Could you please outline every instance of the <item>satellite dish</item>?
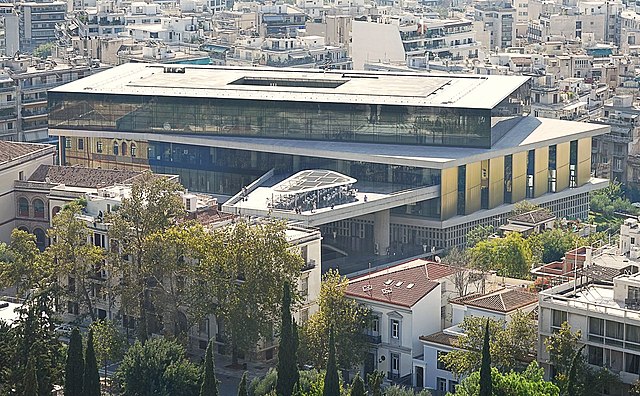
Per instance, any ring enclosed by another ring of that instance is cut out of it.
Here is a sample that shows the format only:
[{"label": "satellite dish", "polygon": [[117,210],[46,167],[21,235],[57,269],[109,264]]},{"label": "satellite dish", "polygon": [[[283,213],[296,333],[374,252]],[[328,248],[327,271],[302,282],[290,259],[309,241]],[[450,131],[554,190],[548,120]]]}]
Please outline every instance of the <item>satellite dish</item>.
[{"label": "satellite dish", "polygon": [[441,258],[439,256],[435,256],[434,259],[435,262],[437,263],[441,263]]}]

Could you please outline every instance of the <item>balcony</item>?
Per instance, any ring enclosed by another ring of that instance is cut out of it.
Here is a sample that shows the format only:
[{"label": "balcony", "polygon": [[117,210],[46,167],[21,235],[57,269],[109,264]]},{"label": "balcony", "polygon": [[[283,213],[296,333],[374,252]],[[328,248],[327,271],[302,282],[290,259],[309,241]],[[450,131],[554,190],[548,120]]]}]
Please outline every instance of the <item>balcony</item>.
[{"label": "balcony", "polygon": [[381,339],[381,335],[379,335],[363,334],[365,341],[371,344],[378,345],[376,344],[381,344],[382,340]]},{"label": "balcony", "polygon": [[312,259],[308,260],[307,261],[303,267],[302,266],[301,272],[309,271],[315,268],[316,266],[316,261]]}]

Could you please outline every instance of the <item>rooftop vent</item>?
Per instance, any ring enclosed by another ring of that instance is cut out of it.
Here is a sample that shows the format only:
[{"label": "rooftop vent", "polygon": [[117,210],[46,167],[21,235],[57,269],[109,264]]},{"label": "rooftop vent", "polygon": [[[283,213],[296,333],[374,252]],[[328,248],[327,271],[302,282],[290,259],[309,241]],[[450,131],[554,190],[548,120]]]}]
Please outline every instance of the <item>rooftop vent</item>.
[{"label": "rooftop vent", "polygon": [[396,283],[395,286],[398,287],[403,286],[401,285],[405,282],[402,281],[400,281]]},{"label": "rooftop vent", "polygon": [[406,286],[408,290],[409,289],[410,289],[414,287],[414,283],[410,283]]},{"label": "rooftop vent", "polygon": [[383,283],[386,285],[389,285],[393,283],[393,280],[391,279],[389,279]]}]

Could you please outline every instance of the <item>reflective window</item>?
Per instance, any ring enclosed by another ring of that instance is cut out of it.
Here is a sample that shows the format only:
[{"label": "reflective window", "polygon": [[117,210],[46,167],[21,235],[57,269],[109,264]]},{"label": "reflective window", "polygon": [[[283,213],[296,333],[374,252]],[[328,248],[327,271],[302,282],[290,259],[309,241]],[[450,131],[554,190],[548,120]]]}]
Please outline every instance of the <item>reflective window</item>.
[{"label": "reflective window", "polygon": [[[197,134],[337,141],[347,141],[423,145],[440,145],[474,147],[490,147],[492,142],[491,110],[437,107],[389,105],[304,102],[278,102],[272,101],[163,97],[148,97],[124,95],[74,94],[65,93],[61,95],[50,93],[52,109],[49,114],[50,127],[73,129],[85,129],[119,131],[189,134]],[[505,128],[497,128],[495,133],[504,132]]]}]

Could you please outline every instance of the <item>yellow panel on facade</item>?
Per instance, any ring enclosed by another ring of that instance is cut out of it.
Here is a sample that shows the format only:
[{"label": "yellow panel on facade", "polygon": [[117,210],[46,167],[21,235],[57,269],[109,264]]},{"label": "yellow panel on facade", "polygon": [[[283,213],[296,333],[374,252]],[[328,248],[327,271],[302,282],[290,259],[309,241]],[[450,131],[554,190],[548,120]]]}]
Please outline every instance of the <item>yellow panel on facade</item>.
[{"label": "yellow panel on facade", "polygon": [[441,172],[441,219],[445,220],[455,216],[457,214],[458,172],[457,167],[443,169]]},{"label": "yellow panel on facade", "polygon": [[516,203],[526,198],[526,193],[527,151],[523,152],[515,153],[512,156],[512,203]]},{"label": "yellow panel on facade", "polygon": [[469,214],[481,209],[481,162],[474,163],[466,164],[466,177],[465,206],[465,214]]},{"label": "yellow panel on facade", "polygon": [[490,159],[489,172],[489,208],[494,208],[500,205],[504,202],[504,157],[501,157]]},{"label": "yellow panel on facade", "polygon": [[570,142],[563,143],[557,144],[556,149],[556,192],[561,191],[569,187],[570,173],[569,165],[570,159]]},{"label": "yellow panel on facade", "polygon": [[591,149],[592,141],[591,137],[578,140],[577,161],[578,161],[577,170],[577,185],[581,186],[585,184],[589,181],[590,177],[591,167]]},{"label": "yellow panel on facade", "polygon": [[548,192],[549,173],[548,169],[549,159],[549,151],[548,147],[542,147],[544,148],[535,149],[534,180],[534,196],[538,197]]}]

